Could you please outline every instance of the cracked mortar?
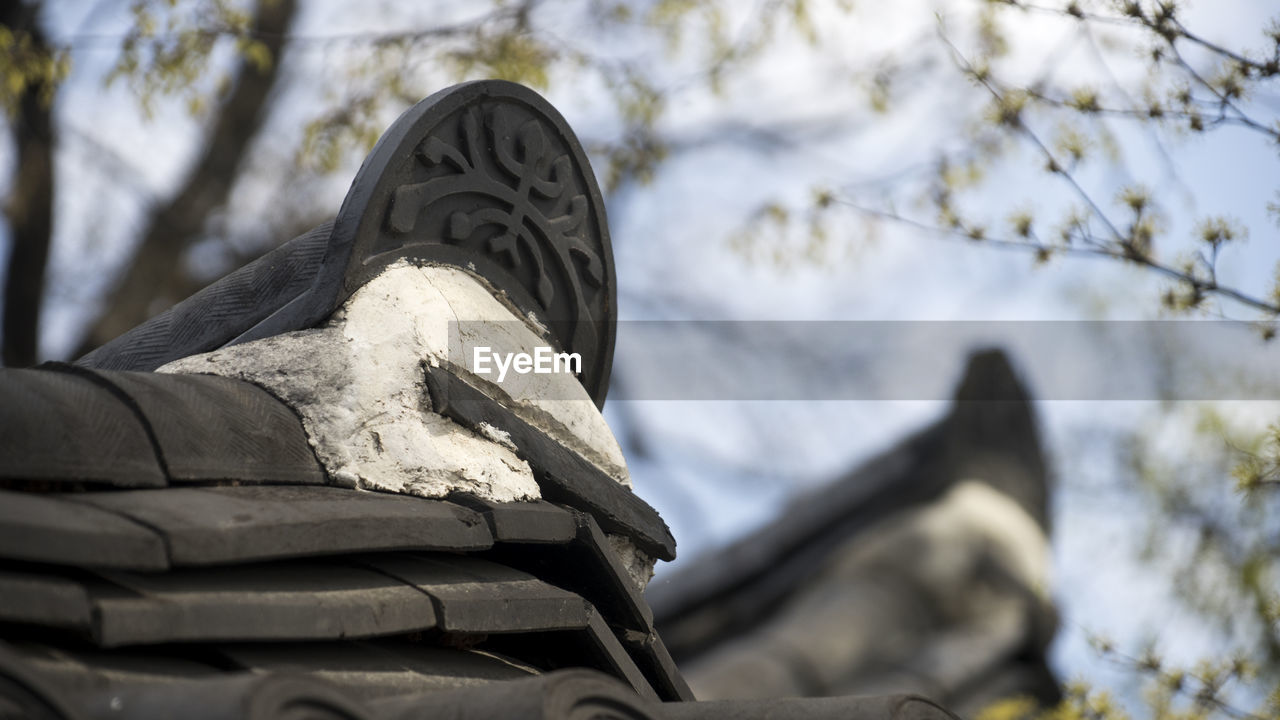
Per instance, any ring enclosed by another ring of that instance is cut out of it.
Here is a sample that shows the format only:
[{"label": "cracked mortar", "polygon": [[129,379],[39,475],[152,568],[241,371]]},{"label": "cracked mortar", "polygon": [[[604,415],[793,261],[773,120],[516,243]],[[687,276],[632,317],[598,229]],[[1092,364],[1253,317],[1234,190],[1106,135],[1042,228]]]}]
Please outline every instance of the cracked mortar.
[{"label": "cracked mortar", "polygon": [[[287,333],[171,362],[157,371],[222,375],[252,382],[271,392],[298,412],[313,448],[334,484],[441,499],[452,492],[469,492],[496,502],[538,500],[541,494],[527,463],[519,458],[509,435],[497,427],[482,426],[478,434],[433,411],[425,386],[423,363],[438,366],[449,361],[450,322],[467,320],[470,330],[492,335],[475,339],[507,352],[529,352],[546,342],[520,315],[498,300],[482,282],[461,268],[443,266],[415,266],[401,260],[362,287],[321,328]],[[588,460],[625,487],[631,487],[624,460],[615,438],[584,388],[569,374],[525,376],[534,381],[503,387],[527,417],[543,418],[538,429]],[[622,536],[609,538],[634,580],[643,588],[652,572],[653,561]]]}]

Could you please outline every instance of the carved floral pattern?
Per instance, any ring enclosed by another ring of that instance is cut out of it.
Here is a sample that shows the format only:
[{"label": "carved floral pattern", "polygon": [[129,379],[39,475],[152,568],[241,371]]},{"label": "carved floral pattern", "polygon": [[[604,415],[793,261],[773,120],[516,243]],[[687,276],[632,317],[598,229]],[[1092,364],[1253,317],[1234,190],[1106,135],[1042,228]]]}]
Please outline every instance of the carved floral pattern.
[{"label": "carved floral pattern", "polygon": [[[565,292],[574,317],[548,319],[574,321],[568,349],[593,347],[597,338],[582,282],[599,289],[605,282],[605,272],[599,253],[589,243],[589,201],[577,182],[571,156],[549,142],[545,125],[536,118],[520,117],[509,106],[499,105],[486,109],[474,106],[461,112],[456,126],[448,122],[426,137],[416,150],[417,161],[430,170],[449,169],[422,182],[402,184],[393,191],[387,222],[391,232],[405,234],[413,232],[423,209],[435,207],[448,213],[441,240],[475,247],[519,279],[549,317],[559,292]],[[483,197],[483,206],[449,210],[442,200]],[[455,144],[440,137],[452,129],[459,142]],[[527,258],[533,267],[522,267]]]}]

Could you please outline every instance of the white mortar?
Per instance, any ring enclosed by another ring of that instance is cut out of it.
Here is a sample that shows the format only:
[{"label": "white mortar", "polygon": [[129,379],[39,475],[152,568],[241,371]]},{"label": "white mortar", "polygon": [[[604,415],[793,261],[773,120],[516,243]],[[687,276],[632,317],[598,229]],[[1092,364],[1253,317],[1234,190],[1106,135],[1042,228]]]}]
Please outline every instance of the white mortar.
[{"label": "white mortar", "polygon": [[[510,437],[501,428],[483,427],[483,437],[432,411],[424,383],[423,361],[436,367],[449,358],[450,321],[492,321],[468,327],[483,336],[475,339],[505,352],[531,352],[534,347],[547,344],[524,320],[496,298],[483,283],[460,268],[435,266],[417,267],[401,261],[365,285],[320,329],[288,333],[172,362],[158,371],[213,374],[241,378],[266,388],[297,411],[320,460],[335,481],[344,485],[438,498],[462,490],[499,502],[536,499],[541,496],[528,465],[516,456]],[[548,435],[582,455],[621,484],[631,486],[621,451],[598,410],[578,381],[568,374],[522,376],[519,385],[503,383],[519,413]]]}]

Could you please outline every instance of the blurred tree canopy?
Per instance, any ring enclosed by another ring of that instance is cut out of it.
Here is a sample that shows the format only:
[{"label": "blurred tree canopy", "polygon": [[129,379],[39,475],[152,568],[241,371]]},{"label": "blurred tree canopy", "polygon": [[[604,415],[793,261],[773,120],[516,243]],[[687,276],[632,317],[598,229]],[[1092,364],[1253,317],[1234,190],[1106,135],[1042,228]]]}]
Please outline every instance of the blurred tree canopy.
[{"label": "blurred tree canopy", "polygon": [[[671,146],[656,130],[670,91],[658,88],[652,66],[628,57],[596,51],[612,42],[680,50],[691,37],[701,68],[682,82],[712,88],[787,28],[810,31],[805,0],[772,0],[759,5],[757,21],[744,33],[725,22],[731,3],[672,0],[638,4],[592,0],[560,6],[539,0],[503,0],[467,6],[421,8],[388,15],[381,26],[399,28],[306,35],[293,30],[303,9],[295,0],[138,0],[128,3],[129,28],[118,35],[85,28],[53,38],[45,27],[59,3],[28,0],[9,4],[0,19],[0,43],[5,47],[0,91],[17,160],[7,206],[13,248],[8,265],[3,340],[5,365],[20,366],[36,362],[45,268],[49,256],[54,197],[78,178],[56,178],[52,158],[63,131],[56,122],[59,84],[77,64],[96,58],[89,50],[113,50],[115,61],[103,82],[127,86],[141,114],[151,118],[158,104],[178,102],[202,125],[201,153],[178,184],[149,203],[132,253],[79,346],[80,355],[193,292],[207,279],[188,272],[183,258],[209,234],[236,183],[250,171],[248,154],[273,114],[289,114],[305,129],[294,151],[293,187],[367,153],[393,115],[447,83],[480,76],[507,79],[545,90],[553,82],[580,82],[610,98],[623,130],[588,149],[606,160],[601,172],[607,189],[650,177]],[[283,69],[293,54],[314,63],[317,51],[341,60],[325,96],[300,112],[279,99],[297,79]],[[573,44],[556,34],[567,12],[599,33],[597,42]],[[309,209],[273,237],[278,243],[325,219]],[[104,0],[89,11],[85,25],[125,4]],[[269,248],[260,245],[236,251],[224,271]]]},{"label": "blurred tree canopy", "polygon": [[[101,146],[58,111],[62,84],[83,64],[103,64],[102,83],[131,97],[132,113],[167,118],[180,106],[199,130],[198,149],[173,184],[144,199],[127,254],[77,346],[85,352],[188,295],[214,276],[327,219],[317,179],[362,157],[394,114],[450,82],[477,77],[505,78],[546,90],[572,85],[608,104],[613,123],[607,136],[586,138],[607,193],[645,182],[681,152],[723,142],[763,153],[817,143],[837,132],[857,132],[852,112],[802,121],[734,120],[672,130],[666,121],[694,91],[714,98],[782,38],[799,39],[817,55],[836,52],[822,33],[822,18],[866,10],[840,0],[759,0],[747,9],[732,0],[493,0],[411,9],[370,4],[381,23],[301,32],[300,17],[316,9],[296,0],[103,0],[89,4],[79,28],[67,30],[64,3],[20,0],[0,8],[0,94],[13,160],[4,201],[10,250],[4,284],[3,363],[20,367],[38,361],[41,309],[53,288],[46,288],[58,198],[78,195],[79,174],[59,174],[54,153],[71,138],[117,182],[130,184],[131,162]],[[956,111],[966,142],[938,150],[929,164],[875,182],[815,183],[804,200],[771,198],[724,238],[745,257],[776,266],[826,263],[834,246],[860,242],[877,223],[894,223],[963,242],[1027,252],[1040,264],[1086,255],[1155,273],[1169,280],[1153,309],[1253,321],[1270,338],[1280,313],[1280,264],[1268,283],[1240,285],[1219,277],[1220,260],[1249,238],[1273,248],[1276,225],[1247,227],[1237,207],[1216,208],[1176,231],[1142,166],[1099,177],[1097,167],[1126,165],[1119,147],[1136,128],[1171,156],[1197,137],[1242,130],[1280,147],[1275,95],[1280,76],[1280,22],[1260,29],[1253,47],[1220,46],[1187,24],[1183,6],[1170,0],[972,0],[972,22],[954,26],[941,14],[929,42],[839,72],[856,79],[844,87],[850,103],[883,117],[910,100],[926,74],[968,84],[975,102]],[[1147,454],[1135,453],[1135,475],[1147,482],[1164,518],[1196,528],[1201,540],[1190,557],[1168,558],[1186,601],[1222,621],[1239,652],[1192,668],[1170,667],[1155,649],[1117,649],[1100,639],[1099,648],[1148,682],[1152,717],[1274,717],[1280,715],[1280,601],[1275,510],[1280,477],[1280,433],[1250,434],[1208,417],[1202,424],[1212,448],[1202,469],[1157,468]],[[1034,61],[1012,52],[1008,24],[1031,15],[1070,29],[1071,46],[1043,47]],[[230,233],[225,208],[239,186],[273,195],[250,238]],[[1058,190],[1052,198],[1026,207],[1005,197],[1008,165],[1030,166]],[[1111,719],[1121,711],[1088,685],[1075,687],[1050,717]],[[1031,716],[1036,710],[1014,701],[991,710],[991,720]],[[264,185],[255,152],[289,167]],[[1082,48],[1101,71],[1081,74],[1071,54]],[[123,30],[100,31],[96,21],[127,15]],[[1280,172],[1268,212],[1280,224]],[[318,78],[324,85],[297,101],[299,86]],[[562,35],[568,25],[591,28],[590,37]],[[1112,66],[1137,62],[1141,72],[1112,72]],[[271,131],[279,123],[301,129],[291,135]],[[190,258],[214,245],[200,268]],[[676,70],[654,59],[680,57]],[[1223,467],[1235,467],[1234,488]]]}]

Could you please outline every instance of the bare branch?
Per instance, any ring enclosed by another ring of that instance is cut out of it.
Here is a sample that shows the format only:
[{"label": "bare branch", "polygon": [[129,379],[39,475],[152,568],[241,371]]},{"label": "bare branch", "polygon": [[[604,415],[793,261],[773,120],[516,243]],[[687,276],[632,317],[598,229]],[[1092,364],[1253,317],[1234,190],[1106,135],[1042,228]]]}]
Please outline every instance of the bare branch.
[{"label": "bare branch", "polygon": [[1237,289],[1217,284],[1147,257],[1136,257],[1123,250],[1114,248],[1108,241],[1087,235],[1080,237],[1085,245],[1054,245],[1031,239],[1024,240],[983,236],[977,241],[969,230],[962,225],[958,227],[943,227],[922,222],[894,212],[867,207],[843,198],[836,198],[836,202],[863,215],[891,221],[946,238],[951,238],[993,247],[1034,253],[1040,256],[1065,255],[1100,257],[1131,262],[1206,293],[1217,295],[1272,315],[1280,315],[1280,305],[1249,295]]},{"label": "bare branch", "polygon": [[[53,150],[55,138],[49,102],[53,90],[43,82],[27,84],[21,94],[10,127],[17,152],[16,175],[6,209],[9,225],[11,248],[4,289],[5,295],[3,323],[3,363],[8,366],[27,366],[37,362],[39,323],[53,222],[54,163]],[[0,14],[0,24],[25,31],[32,44],[32,52],[49,54],[50,50],[38,22],[39,3],[12,2]]]},{"label": "bare branch", "polygon": [[[226,201],[245,152],[264,118],[264,109],[278,73],[281,46],[268,41],[267,46],[275,60],[265,69],[256,68],[246,57],[238,61],[238,82],[222,106],[210,132],[204,151],[182,187],[167,204],[153,208],[133,261],[105,304],[107,310],[94,322],[77,355],[81,354],[124,332],[166,306],[181,299],[197,288],[180,266],[186,250],[199,239],[208,216]],[[260,4],[255,26],[278,40],[292,21],[296,6],[295,0],[277,0]]]}]

